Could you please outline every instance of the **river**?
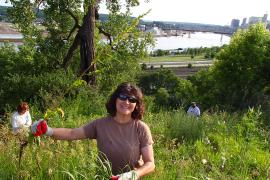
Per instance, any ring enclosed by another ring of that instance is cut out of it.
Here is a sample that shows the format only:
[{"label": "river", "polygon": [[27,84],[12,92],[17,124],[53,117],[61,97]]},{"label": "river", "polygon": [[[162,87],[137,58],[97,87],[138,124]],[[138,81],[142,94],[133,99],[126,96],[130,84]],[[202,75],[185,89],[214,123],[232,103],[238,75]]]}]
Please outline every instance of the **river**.
[{"label": "river", "polygon": [[[213,33],[209,33],[195,32],[197,33],[185,34],[182,36],[159,37],[155,37],[156,42],[156,46],[155,47],[150,49],[151,52],[151,50],[162,49],[164,50],[181,48],[184,49],[189,48],[210,47],[217,46],[221,46],[225,44],[229,44],[230,40],[230,37],[225,35],[217,34]],[[0,39],[18,39],[22,38],[22,34],[0,34]]]},{"label": "river", "polygon": [[189,48],[209,47],[217,46],[221,46],[225,44],[229,44],[230,40],[230,37],[225,35],[218,34],[212,33],[206,33],[199,32],[191,34],[186,34],[182,36],[161,37],[154,38],[156,39],[156,46],[152,49],[154,50],[158,49],[162,49],[164,50],[182,48],[182,49]]}]

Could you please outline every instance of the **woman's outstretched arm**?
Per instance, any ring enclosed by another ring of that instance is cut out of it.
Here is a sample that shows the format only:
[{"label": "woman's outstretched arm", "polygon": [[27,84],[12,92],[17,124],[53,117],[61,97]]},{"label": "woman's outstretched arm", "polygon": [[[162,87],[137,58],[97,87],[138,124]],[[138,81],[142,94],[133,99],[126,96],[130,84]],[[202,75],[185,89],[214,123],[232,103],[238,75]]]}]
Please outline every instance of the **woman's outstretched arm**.
[{"label": "woman's outstretched arm", "polygon": [[85,139],[87,138],[83,127],[79,127],[81,128],[68,129],[70,128],[54,128],[52,129],[53,133],[52,132],[52,137],[59,140],[74,140]]}]

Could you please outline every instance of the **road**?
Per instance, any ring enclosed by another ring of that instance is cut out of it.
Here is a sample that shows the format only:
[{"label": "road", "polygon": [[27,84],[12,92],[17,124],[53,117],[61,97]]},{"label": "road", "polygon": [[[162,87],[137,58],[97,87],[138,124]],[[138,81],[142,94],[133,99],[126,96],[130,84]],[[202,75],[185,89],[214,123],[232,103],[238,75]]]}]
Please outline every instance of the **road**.
[{"label": "road", "polygon": [[[213,60],[197,60],[199,61],[192,60],[194,61],[187,61],[171,62],[144,62],[147,66],[147,68],[153,67],[156,68],[160,68],[161,66],[165,68],[176,67],[187,67],[190,63],[192,66],[193,67],[207,67],[212,65],[213,64]],[[143,63],[139,63],[142,64],[143,64]]]}]

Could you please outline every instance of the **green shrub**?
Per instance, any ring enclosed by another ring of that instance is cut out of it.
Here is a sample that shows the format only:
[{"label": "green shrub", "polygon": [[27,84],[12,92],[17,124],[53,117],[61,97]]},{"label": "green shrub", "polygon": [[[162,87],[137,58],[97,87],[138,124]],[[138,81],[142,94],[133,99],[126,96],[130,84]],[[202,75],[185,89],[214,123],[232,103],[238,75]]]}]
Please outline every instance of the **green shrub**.
[{"label": "green shrub", "polygon": [[170,92],[177,88],[178,84],[178,83],[180,80],[171,70],[165,69],[160,69],[158,70],[153,72],[147,73],[147,72],[140,75],[138,79],[139,83],[138,84],[142,89],[145,95],[151,95],[156,94],[159,88],[164,88],[168,90]]},{"label": "green shrub", "polygon": [[[171,109],[176,109],[182,106],[186,106],[190,103],[191,99],[194,99],[194,90],[191,83],[187,80],[178,78],[171,70],[165,69],[160,69],[154,72],[147,72],[143,74],[139,77],[139,85],[142,89],[145,95],[152,95],[154,96],[156,100],[157,106],[166,108]],[[164,97],[160,97],[163,96],[160,94],[164,94]],[[158,92],[161,88],[163,89],[159,92]]]},{"label": "green shrub", "polygon": [[179,110],[180,111],[175,111],[169,114],[168,115],[168,130],[167,132],[170,138],[171,137],[173,139],[177,139],[178,142],[194,142],[197,140],[201,139],[203,136],[203,124],[201,120],[195,117],[189,116],[183,111]]},{"label": "green shrub", "polygon": [[148,69],[147,68],[147,65],[144,63],[141,64],[141,69],[144,70]]},{"label": "green shrub", "polygon": [[270,138],[270,137],[264,132],[268,130],[261,126],[263,121],[262,119],[263,117],[263,113],[262,113],[260,108],[249,108],[248,110],[243,116],[237,127],[239,136],[241,136],[247,141],[255,140],[258,141],[262,141],[269,140]]},{"label": "green shrub", "polygon": [[166,107],[168,105],[169,101],[169,96],[170,96],[168,92],[165,88],[162,88],[158,89],[158,90],[155,96],[155,102],[156,102],[158,106],[164,106]]},{"label": "green shrub", "polygon": [[70,93],[70,91],[75,89],[69,89],[76,80],[76,77],[69,73],[67,73],[62,70],[58,70],[51,73],[44,73],[37,75],[39,76],[28,75],[14,74],[10,74],[4,78],[5,82],[2,84],[6,87],[0,95],[0,102],[3,106],[1,108],[5,107],[9,105],[15,108],[21,100],[26,101],[36,101],[44,110],[50,107],[57,107],[63,99],[66,94]]}]

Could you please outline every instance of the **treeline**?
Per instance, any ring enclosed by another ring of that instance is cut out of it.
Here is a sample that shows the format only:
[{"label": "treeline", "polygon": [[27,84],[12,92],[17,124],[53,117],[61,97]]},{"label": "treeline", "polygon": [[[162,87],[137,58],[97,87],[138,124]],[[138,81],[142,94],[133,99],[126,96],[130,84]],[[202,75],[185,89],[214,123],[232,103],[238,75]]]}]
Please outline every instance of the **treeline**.
[{"label": "treeline", "polygon": [[7,15],[7,11],[9,7],[5,6],[0,6],[0,21],[8,21]]},{"label": "treeline", "polygon": [[7,10],[11,7],[5,6],[0,6],[0,16],[7,16]]},{"label": "treeline", "polygon": [[[0,6],[0,21],[3,21],[10,22],[10,19],[8,17],[8,10],[12,8],[9,6]],[[44,12],[42,9],[36,9],[36,12],[35,10],[37,17],[37,18],[42,19],[46,18],[45,17]],[[99,14],[99,19],[102,21],[107,21],[109,17],[108,14]]]},{"label": "treeline", "polygon": [[[0,21],[11,22],[11,19],[9,17],[9,11],[13,8],[9,6],[0,6]],[[35,11],[37,18],[41,20],[42,19],[44,18],[44,14],[43,10],[37,9]]]},{"label": "treeline", "polygon": [[[8,10],[12,8],[8,6],[0,6],[0,21],[3,21],[10,22],[10,19],[8,17]],[[38,19],[43,20],[45,18],[44,11],[41,9],[36,9],[36,14]],[[108,14],[104,14],[100,13],[99,16],[99,20],[102,21],[107,21],[109,20],[109,16]],[[143,24],[149,24],[149,23],[142,20],[140,20],[140,23]]]},{"label": "treeline", "polygon": [[218,52],[226,46],[227,45],[224,45],[220,47],[208,47],[192,48],[188,48],[184,49],[180,48],[171,50],[166,50],[158,49],[154,51],[150,52],[150,56],[157,57],[155,56],[160,56],[177,55],[188,55],[192,58],[196,56],[202,56],[206,59],[213,59]]}]

